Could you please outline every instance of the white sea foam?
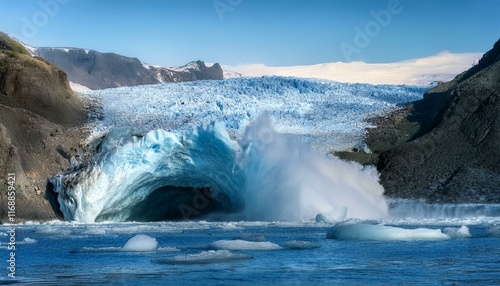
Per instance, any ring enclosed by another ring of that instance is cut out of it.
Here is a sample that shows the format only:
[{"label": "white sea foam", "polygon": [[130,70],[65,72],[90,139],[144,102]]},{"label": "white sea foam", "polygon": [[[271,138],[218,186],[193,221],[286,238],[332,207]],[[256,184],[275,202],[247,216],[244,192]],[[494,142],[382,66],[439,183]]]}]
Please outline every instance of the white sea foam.
[{"label": "white sea foam", "polygon": [[341,207],[334,209],[332,212],[328,213],[321,213],[317,214],[315,219],[317,223],[318,222],[329,223],[334,223],[342,221],[346,218],[348,209],[346,208],[348,207]]},{"label": "white sea foam", "polygon": [[234,223],[230,222],[226,223],[223,223],[220,227],[220,229],[227,230],[244,230],[244,227],[238,226]]},{"label": "white sea foam", "polygon": [[344,161],[332,156],[327,156],[296,144],[274,130],[268,118],[265,116],[248,126],[242,144],[242,155],[241,164],[247,180],[247,185],[244,198],[245,206],[244,213],[246,219],[269,220],[288,220],[294,221],[310,219],[314,219],[318,213],[332,214],[333,219],[341,220],[345,218],[376,219],[385,218],[387,214],[387,206],[383,194],[384,190],[378,181],[378,174],[374,168],[365,168],[358,164]]},{"label": "white sea foam", "polygon": [[395,218],[400,218],[404,219],[408,218],[421,219],[435,219],[458,218],[462,219],[488,217],[500,217],[500,204],[431,204],[418,200],[403,200],[399,199],[397,200],[388,200],[390,217]]},{"label": "white sea foam", "polygon": [[444,233],[448,235],[452,238],[470,238],[471,236],[470,232],[468,227],[463,225],[460,228],[448,227],[443,230]]},{"label": "white sea foam", "polygon": [[38,235],[39,234],[54,236],[68,236],[72,234],[71,230],[67,229],[57,228],[59,227],[54,227],[46,226],[48,227],[39,228],[37,231]]},{"label": "white sea foam", "polygon": [[500,224],[496,224],[491,226],[490,226],[488,230],[488,234],[493,237],[500,237]]}]

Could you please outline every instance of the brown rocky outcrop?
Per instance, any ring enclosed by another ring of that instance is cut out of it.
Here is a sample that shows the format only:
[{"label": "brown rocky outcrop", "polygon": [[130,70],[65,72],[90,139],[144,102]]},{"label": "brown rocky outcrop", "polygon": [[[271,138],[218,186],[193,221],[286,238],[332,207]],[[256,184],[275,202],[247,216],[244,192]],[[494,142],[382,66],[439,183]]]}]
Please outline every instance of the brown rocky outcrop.
[{"label": "brown rocky outcrop", "polygon": [[16,202],[16,222],[24,220],[46,220],[56,218],[50,203],[50,193],[46,193],[47,178],[68,166],[68,161],[60,155],[56,149],[65,149],[69,152],[77,148],[80,141],[86,137],[83,127],[84,118],[82,105],[79,99],[75,97],[69,86],[65,73],[53,65],[42,59],[30,57],[24,47],[4,34],[0,32],[0,203],[0,222],[7,222],[7,174],[15,173]]}]

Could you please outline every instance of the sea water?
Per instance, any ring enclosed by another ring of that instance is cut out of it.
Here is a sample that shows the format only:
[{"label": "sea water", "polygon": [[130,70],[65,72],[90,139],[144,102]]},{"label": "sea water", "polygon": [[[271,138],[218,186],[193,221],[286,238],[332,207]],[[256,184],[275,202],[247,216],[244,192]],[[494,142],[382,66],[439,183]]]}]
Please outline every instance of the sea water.
[{"label": "sea water", "polygon": [[[334,284],[351,285],[500,285],[500,216],[464,216],[460,218],[394,218],[376,221],[349,220],[339,224],[310,221],[248,221],[226,222],[190,221],[147,223],[112,223],[84,224],[55,221],[44,223],[28,223],[0,226],[0,249],[3,263],[0,283],[18,283],[32,285],[79,285],[86,284],[109,285],[192,285],[196,284],[211,285],[328,285]],[[7,277],[9,256],[7,231],[14,227],[16,233],[15,268],[15,278]],[[424,239],[411,235],[405,239],[391,239],[386,234],[386,229],[400,233],[420,229],[434,234]],[[346,228],[343,237],[327,236],[334,227],[357,226],[363,235],[352,235],[352,231]],[[489,208],[500,208],[497,204]]]}]

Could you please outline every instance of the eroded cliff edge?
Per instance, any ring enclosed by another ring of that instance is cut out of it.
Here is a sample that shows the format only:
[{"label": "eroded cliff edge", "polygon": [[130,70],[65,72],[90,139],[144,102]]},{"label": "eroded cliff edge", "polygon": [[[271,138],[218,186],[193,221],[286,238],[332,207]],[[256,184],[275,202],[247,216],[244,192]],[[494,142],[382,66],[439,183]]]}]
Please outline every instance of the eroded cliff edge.
[{"label": "eroded cliff edge", "polygon": [[65,73],[55,66],[40,58],[31,57],[24,47],[4,34],[0,32],[0,202],[0,222],[7,222],[7,174],[11,173],[15,174],[16,199],[16,222],[27,220],[47,220],[57,218],[50,204],[51,200],[51,194],[46,192],[47,178],[55,173],[68,167],[68,162],[62,155],[76,149],[81,141],[87,136],[83,128],[84,118],[83,106],[79,99],[74,95],[70,87]]}]

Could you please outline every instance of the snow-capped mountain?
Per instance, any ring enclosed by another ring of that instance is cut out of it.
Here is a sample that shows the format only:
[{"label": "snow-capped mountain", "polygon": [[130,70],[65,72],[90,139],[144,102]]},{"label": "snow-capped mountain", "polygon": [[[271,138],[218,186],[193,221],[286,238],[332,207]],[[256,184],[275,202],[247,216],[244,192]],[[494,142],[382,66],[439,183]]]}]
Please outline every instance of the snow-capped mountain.
[{"label": "snow-capped mountain", "polygon": [[58,66],[66,72],[70,81],[92,89],[100,89],[124,86],[130,86],[159,83],[164,82],[178,82],[198,80],[219,80],[223,79],[223,72],[219,64],[214,64],[211,66],[206,66],[203,61],[195,61],[181,67],[167,67],[153,66],[143,63],[138,58],[132,58],[112,53],[102,53],[92,50],[73,48],[31,48],[30,52],[51,62]]},{"label": "snow-capped mountain", "polygon": [[142,63],[138,59],[126,57],[110,53],[104,54],[87,49],[67,48],[37,48],[24,44],[28,51],[34,55],[42,57],[59,66],[67,73],[70,81],[94,89],[168,82],[179,82],[210,79],[218,80],[231,78],[265,76],[291,76],[295,77],[325,79],[339,82],[400,85],[401,84],[423,86],[438,82],[450,81],[458,74],[474,65],[482,55],[481,53],[452,53],[445,51],[433,56],[390,63],[339,62],[308,65],[274,67],[261,64],[253,64],[234,66],[214,64],[206,64],[201,61],[194,61],[180,67],[166,67]]},{"label": "snow-capped mountain", "polygon": [[402,84],[424,86],[435,82],[452,80],[458,74],[468,69],[481,58],[482,53],[457,53],[443,52],[436,55],[424,58],[414,59],[391,63],[373,63],[355,62],[345,63],[341,62],[312,65],[274,67],[257,64],[234,66],[223,66],[224,70],[231,70],[246,76],[261,76],[266,75],[289,76],[308,78],[315,78],[332,80],[342,82],[360,83],[381,84]]}]

